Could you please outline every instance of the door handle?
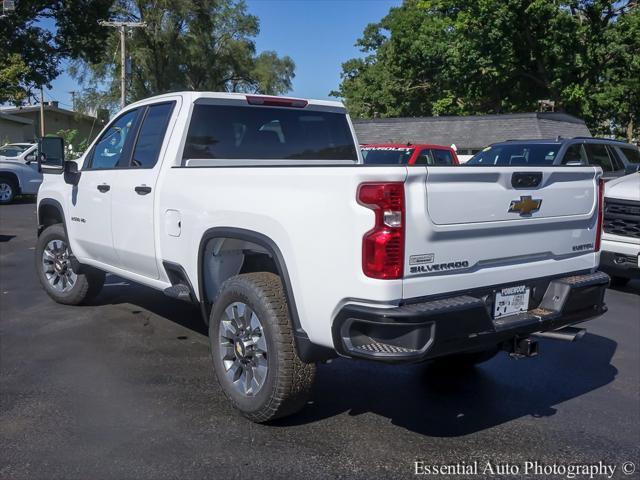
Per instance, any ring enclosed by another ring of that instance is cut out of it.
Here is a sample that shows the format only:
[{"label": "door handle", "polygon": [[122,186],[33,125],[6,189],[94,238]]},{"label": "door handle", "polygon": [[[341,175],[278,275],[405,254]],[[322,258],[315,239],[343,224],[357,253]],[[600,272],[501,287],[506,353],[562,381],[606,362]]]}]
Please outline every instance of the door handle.
[{"label": "door handle", "polygon": [[140,195],[145,195],[151,192],[152,190],[152,188],[148,186],[143,186],[137,186],[133,189]]},{"label": "door handle", "polygon": [[104,193],[110,190],[110,185],[104,184],[100,184],[102,185],[98,185],[97,188],[100,192]]}]

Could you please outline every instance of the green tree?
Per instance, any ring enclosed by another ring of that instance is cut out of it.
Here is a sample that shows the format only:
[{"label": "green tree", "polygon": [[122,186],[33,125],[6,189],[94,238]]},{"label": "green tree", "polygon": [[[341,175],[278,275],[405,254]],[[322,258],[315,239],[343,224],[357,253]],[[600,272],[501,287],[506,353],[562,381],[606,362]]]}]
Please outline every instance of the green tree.
[{"label": "green tree", "polygon": [[[290,90],[295,67],[291,57],[281,57],[270,51],[257,55],[253,39],[259,32],[259,18],[248,14],[243,1],[229,0],[119,0],[114,10],[114,17],[124,20],[145,22],[147,27],[133,29],[127,35],[127,49],[131,64],[126,100],[133,101],[154,95],[177,90],[205,90],[280,94]],[[79,102],[86,106],[98,106],[115,109],[120,90],[119,33],[113,29],[106,42],[99,62],[77,62],[72,73],[86,86]]]},{"label": "green tree", "polygon": [[10,54],[5,56],[5,61],[0,64],[0,103],[9,102],[16,104],[20,104],[27,96],[27,92],[24,86],[26,77],[29,73],[29,70],[19,54]]},{"label": "green tree", "polygon": [[583,117],[594,132],[608,133],[611,127],[618,133],[621,125],[634,131],[638,124],[638,62],[640,57],[637,1],[573,0],[406,0],[401,7],[394,8],[378,23],[367,26],[358,44],[365,57],[344,62],[340,89],[331,94],[342,97],[355,117],[501,113],[537,110],[538,99],[554,100],[557,109]]},{"label": "green tree", "polygon": [[62,61],[69,58],[95,59],[107,34],[103,29],[97,28],[99,19],[106,17],[113,0],[20,0],[15,2],[15,10],[0,19],[0,102],[19,103],[41,86],[50,86],[50,82],[59,75]]}]

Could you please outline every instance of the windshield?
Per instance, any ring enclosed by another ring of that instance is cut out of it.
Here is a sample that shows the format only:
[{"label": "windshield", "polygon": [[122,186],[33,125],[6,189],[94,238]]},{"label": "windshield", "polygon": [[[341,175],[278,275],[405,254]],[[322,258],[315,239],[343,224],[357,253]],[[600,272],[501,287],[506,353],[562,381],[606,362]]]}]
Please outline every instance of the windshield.
[{"label": "windshield", "polygon": [[364,160],[364,164],[387,165],[400,165],[407,164],[410,157],[413,152],[413,148],[387,147],[362,147],[362,153]]},{"label": "windshield", "polygon": [[29,148],[29,146],[13,145],[6,145],[0,148],[0,156],[11,157],[17,157],[22,153]]},{"label": "windshield", "polygon": [[512,165],[521,166],[536,166],[553,165],[555,159],[560,148],[560,144],[518,143],[489,146],[470,159],[465,165],[472,165],[487,166],[491,165],[506,166]]}]

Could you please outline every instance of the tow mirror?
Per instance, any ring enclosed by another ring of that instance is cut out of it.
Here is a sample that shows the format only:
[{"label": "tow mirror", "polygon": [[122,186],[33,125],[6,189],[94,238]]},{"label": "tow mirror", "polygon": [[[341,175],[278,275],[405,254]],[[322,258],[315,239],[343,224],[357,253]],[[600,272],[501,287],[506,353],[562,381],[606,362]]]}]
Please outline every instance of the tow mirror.
[{"label": "tow mirror", "polygon": [[64,140],[60,137],[44,137],[39,141],[38,148],[38,170],[45,174],[59,174],[63,172],[64,168],[64,148],[65,150]]}]

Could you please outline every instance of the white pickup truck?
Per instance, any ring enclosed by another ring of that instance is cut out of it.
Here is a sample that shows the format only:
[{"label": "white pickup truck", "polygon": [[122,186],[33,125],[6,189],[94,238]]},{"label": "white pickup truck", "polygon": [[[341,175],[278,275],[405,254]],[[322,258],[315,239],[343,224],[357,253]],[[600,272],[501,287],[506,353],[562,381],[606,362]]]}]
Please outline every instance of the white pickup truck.
[{"label": "white pickup truck", "polygon": [[239,94],[186,92],[163,95],[129,105],[113,119],[77,162],[64,161],[62,139],[45,138],[41,145],[41,168],[46,175],[38,196],[37,273],[45,290],[58,303],[79,304],[100,290],[106,272],[164,291],[165,295],[199,304],[209,332],[214,369],[220,385],[234,406],[250,419],[260,422],[291,414],[304,406],[314,379],[316,362],[338,356],[388,362],[414,362],[436,359],[446,362],[477,362],[491,357],[501,348],[518,357],[537,354],[534,334],[573,340],[580,331],[567,327],[605,312],[604,295],[609,277],[598,271],[603,187],[600,168],[588,166],[542,167],[364,166],[350,119],[341,103]]}]

